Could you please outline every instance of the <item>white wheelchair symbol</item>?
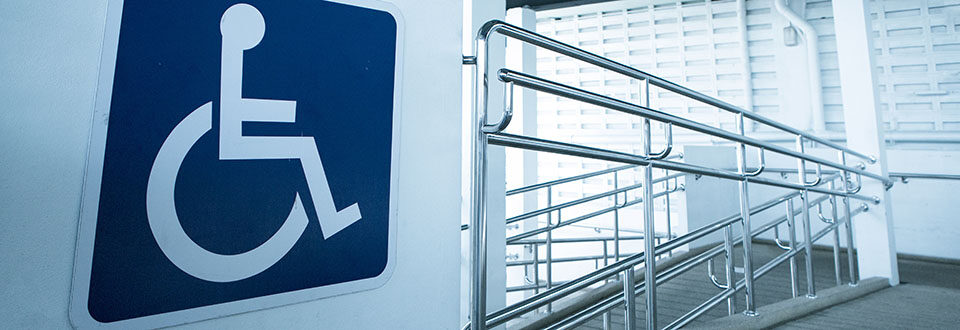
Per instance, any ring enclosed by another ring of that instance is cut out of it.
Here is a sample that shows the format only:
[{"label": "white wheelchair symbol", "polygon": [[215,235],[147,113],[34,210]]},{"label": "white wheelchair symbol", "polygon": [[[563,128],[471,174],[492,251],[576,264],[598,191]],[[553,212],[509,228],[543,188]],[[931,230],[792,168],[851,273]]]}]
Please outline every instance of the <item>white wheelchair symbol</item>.
[{"label": "white wheelchair symbol", "polygon": [[[222,16],[220,26],[222,37],[220,103],[219,160],[241,160],[296,159],[300,160],[324,238],[328,238],[362,218],[359,207],[356,203],[337,211],[315,141],[313,137],[289,137],[243,136],[242,122],[260,122],[293,123],[296,117],[296,101],[242,98],[243,52],[259,44],[265,34],[265,22],[259,10],[249,4],[236,4],[227,9]],[[261,245],[247,252],[231,255],[213,253],[200,246],[186,234],[177,216],[174,194],[177,175],[187,153],[192,147],[212,126],[212,102],[208,102],[193,111],[175,127],[161,146],[148,179],[146,207],[150,228],[163,253],[180,269],[197,278],[214,282],[229,282],[241,280],[259,274],[279,261],[297,242],[307,226],[308,218],[298,193],[286,220],[274,235]]]}]

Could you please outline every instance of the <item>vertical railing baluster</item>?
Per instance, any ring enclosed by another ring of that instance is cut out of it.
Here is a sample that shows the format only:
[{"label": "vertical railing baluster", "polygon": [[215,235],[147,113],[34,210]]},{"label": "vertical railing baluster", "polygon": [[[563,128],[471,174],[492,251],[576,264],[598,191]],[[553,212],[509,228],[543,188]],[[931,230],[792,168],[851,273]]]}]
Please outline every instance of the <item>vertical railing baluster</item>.
[{"label": "vertical railing baluster", "polygon": [[[793,198],[791,198],[786,201],[786,207],[787,223],[789,232],[790,250],[792,253],[796,248],[796,237],[795,218]],[[799,280],[797,274],[796,254],[795,254],[789,258],[791,289],[792,297],[796,298],[799,294]]]},{"label": "vertical railing baluster", "polygon": [[[816,292],[813,274],[812,255],[812,240],[810,223],[808,191],[805,189],[800,191],[801,206],[805,246],[805,267],[807,286],[807,297],[812,298],[816,297]],[[801,185],[807,185],[806,176],[805,162],[802,158],[798,158],[798,179]],[[804,153],[803,136],[796,136],[796,147],[798,152]]]},{"label": "vertical railing baluster", "polygon": [[602,241],[603,247],[602,245],[603,251],[603,265],[606,266],[609,264],[609,258],[607,242],[605,238],[602,238],[601,243]]},{"label": "vertical railing baluster", "polygon": [[610,330],[612,327],[611,321],[610,312],[606,312],[602,314],[602,329],[605,330]]},{"label": "vertical railing baluster", "polygon": [[[849,198],[845,196],[841,199],[844,205],[844,217],[846,233],[848,266],[849,273],[850,285],[855,286],[858,282],[858,271],[856,265],[856,261],[854,253],[853,227],[852,222]],[[846,171],[842,171],[841,177],[843,189],[844,191],[848,191],[848,183],[849,173]],[[839,160],[842,165],[846,165],[846,159],[844,150],[838,151],[839,156]]]},{"label": "vertical railing baluster", "polygon": [[[619,194],[614,194],[614,247],[614,260],[619,262],[620,258],[620,232],[619,223],[620,225],[619,216]],[[614,190],[618,189],[618,173],[614,171]],[[626,194],[623,199],[626,200]]]},{"label": "vertical railing baluster", "polygon": [[540,292],[539,287],[540,289],[539,276],[539,243],[534,243],[533,255],[534,265],[533,273],[535,285],[534,289],[534,293],[537,294]]},{"label": "vertical railing baluster", "polygon": [[636,330],[636,312],[635,291],[634,286],[635,278],[633,266],[624,270],[623,279],[623,290],[625,314],[625,329],[630,330]]},{"label": "vertical railing baluster", "polygon": [[[729,284],[734,283],[735,267],[733,257],[733,231],[732,224],[729,224],[724,227],[724,240],[725,272],[725,279],[728,286],[728,290],[732,290]],[[733,315],[736,311],[736,299],[734,294],[727,298],[728,315]]]},{"label": "vertical railing baluster", "polygon": [[[756,315],[756,307],[755,303],[752,255],[752,234],[750,208],[749,204],[748,179],[746,178],[738,182],[739,188],[740,209],[742,220],[742,227],[744,258],[743,262],[746,297],[746,308],[743,314],[750,315]],[[742,143],[737,143],[737,164],[738,172],[742,175],[747,174],[746,151],[746,145]],[[737,129],[740,135],[745,135],[744,122],[742,113],[736,115],[736,123]]]},{"label": "vertical railing baluster", "polygon": [[[667,241],[673,240],[672,231],[671,214],[670,195],[671,193],[669,185],[669,180],[664,180],[664,188],[666,193],[664,196],[665,201],[666,221],[666,225]],[[664,177],[669,177],[669,171],[664,169]],[[672,257],[672,250],[668,251],[668,256]],[[676,187],[676,181],[674,181],[675,189]]]},{"label": "vertical railing baluster", "polygon": [[[645,247],[644,252],[645,260],[644,265],[646,321],[647,329],[657,329],[656,300],[656,286],[655,282],[656,270],[655,260],[656,256],[655,247],[655,223],[654,215],[652,174],[653,168],[652,162],[642,167],[642,186],[643,194],[642,199],[644,230],[644,239]],[[644,118],[642,122],[642,133],[643,155],[651,155],[651,131],[650,119]],[[645,106],[650,107],[650,87],[648,79],[644,79],[640,85],[644,87],[641,93]]]},{"label": "vertical railing baluster", "polygon": [[[836,196],[832,195],[829,197],[832,213],[832,220],[837,224],[833,229],[833,251],[836,285],[838,286],[842,285],[840,254],[840,233],[839,235],[840,228],[837,207],[838,207],[837,203]],[[836,189],[835,180],[831,180],[829,185],[832,190]]]},{"label": "vertical railing baluster", "polygon": [[[552,235],[553,229],[552,212],[547,213],[547,225],[548,229],[546,233],[545,248],[545,253],[546,281],[545,285],[547,290],[552,289]],[[547,207],[552,207],[552,187],[547,187]],[[548,304],[545,309],[548,313],[552,311],[552,304]],[[558,211],[558,219],[559,217],[559,209]]]},{"label": "vertical railing baluster", "polygon": [[[610,319],[610,313],[605,311],[602,315],[602,325],[604,330],[608,330],[611,328]],[[601,241],[603,245],[603,253],[604,261],[603,265],[606,266],[609,264],[608,245],[605,239]]]}]

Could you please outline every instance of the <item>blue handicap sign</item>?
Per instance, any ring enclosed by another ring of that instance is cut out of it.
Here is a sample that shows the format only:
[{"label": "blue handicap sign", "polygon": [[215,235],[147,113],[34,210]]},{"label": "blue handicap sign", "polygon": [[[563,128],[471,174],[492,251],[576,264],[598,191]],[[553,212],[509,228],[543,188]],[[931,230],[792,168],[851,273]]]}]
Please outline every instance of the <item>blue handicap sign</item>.
[{"label": "blue handicap sign", "polygon": [[114,1],[110,3],[96,110],[85,181],[70,317],[77,326],[158,327],[375,288],[386,282],[392,270],[395,250],[400,64],[402,23],[394,7],[374,1],[352,3],[306,0],[298,1]]}]

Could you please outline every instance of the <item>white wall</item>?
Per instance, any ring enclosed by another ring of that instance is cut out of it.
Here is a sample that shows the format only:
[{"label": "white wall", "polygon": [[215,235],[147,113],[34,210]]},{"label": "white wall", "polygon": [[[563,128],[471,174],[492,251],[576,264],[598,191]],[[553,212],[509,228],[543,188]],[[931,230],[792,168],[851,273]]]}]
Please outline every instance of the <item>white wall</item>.
[{"label": "white wall", "polygon": [[[957,219],[958,203],[957,192],[960,187],[960,181],[910,179],[906,185],[898,181],[890,190],[897,248],[900,253],[956,259],[960,259],[960,245],[954,243],[960,235],[960,223]],[[940,151],[887,149],[888,168],[892,172],[906,172],[960,174],[960,151]]]},{"label": "white wall", "polygon": [[[911,179],[905,184],[897,179],[896,184],[890,189],[897,249],[899,253],[955,259],[960,259],[960,246],[951,243],[960,233],[960,222],[956,221],[956,198],[954,194],[960,182],[939,180]],[[686,183],[686,197],[688,201],[688,212],[694,212],[689,221],[693,228],[738,212],[736,183],[710,183],[717,180],[704,178],[695,180],[688,176]],[[960,174],[960,151],[938,150],[913,150],[891,149],[887,151],[890,172],[904,172]],[[708,160],[727,158],[733,158],[734,147],[688,147],[684,149],[685,161],[701,165],[709,164]],[[752,184],[750,188],[751,207],[755,206],[787,192],[783,189]],[[781,205],[754,216],[753,223],[755,227],[784,215],[785,207]],[[768,151],[767,160],[769,168],[796,167],[795,162]],[[808,152],[824,159],[833,159],[836,151],[820,148],[811,148]],[[811,225],[813,234],[827,226],[817,219],[814,206],[811,210]],[[819,240],[816,245],[833,245],[831,235]],[[704,239],[704,242],[719,241],[721,236],[714,235]],[[831,217],[829,204],[824,202],[824,216]],[[865,202],[851,199],[851,207],[856,208]],[[797,215],[798,239],[802,234],[799,215]],[[774,237],[771,231],[759,236],[770,240]],[[781,238],[786,238],[786,225],[781,225]],[[795,182],[797,177],[792,173],[786,181]],[[764,174],[767,178],[778,179],[778,175]],[[794,199],[795,209],[800,207],[799,199]],[[820,198],[820,194],[811,193],[811,199]],[[748,159],[750,166],[755,166],[756,160]],[[841,236],[841,245],[846,246],[846,239]],[[754,156],[754,151],[748,150],[748,158]],[[808,180],[813,180],[812,175],[808,175]],[[877,207],[871,203],[866,203],[871,207]],[[808,164],[808,170],[815,168]]]},{"label": "white wall", "polygon": [[[9,328],[69,328],[67,313],[77,226],[78,206],[95,92],[105,11],[105,0],[72,2],[15,0],[0,2],[0,120],[0,236],[0,317]],[[394,274],[384,287],[368,291],[190,324],[184,328],[402,328],[419,329],[460,327],[457,316],[459,277],[459,196],[460,106],[461,3],[457,1],[396,0],[406,24],[403,84],[397,265]]]}]

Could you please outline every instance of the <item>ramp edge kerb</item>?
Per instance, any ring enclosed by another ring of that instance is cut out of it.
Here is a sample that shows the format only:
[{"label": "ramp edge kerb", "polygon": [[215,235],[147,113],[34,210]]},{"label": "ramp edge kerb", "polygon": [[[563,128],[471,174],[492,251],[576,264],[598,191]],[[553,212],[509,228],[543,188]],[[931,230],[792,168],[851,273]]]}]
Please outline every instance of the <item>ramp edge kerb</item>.
[{"label": "ramp edge kerb", "polygon": [[867,295],[886,288],[890,287],[888,278],[872,277],[861,281],[855,286],[843,285],[819,291],[817,297],[812,299],[802,296],[759,307],[756,316],[747,316],[740,313],[715,320],[701,326],[684,329],[765,329],[810,315],[814,313]]}]

